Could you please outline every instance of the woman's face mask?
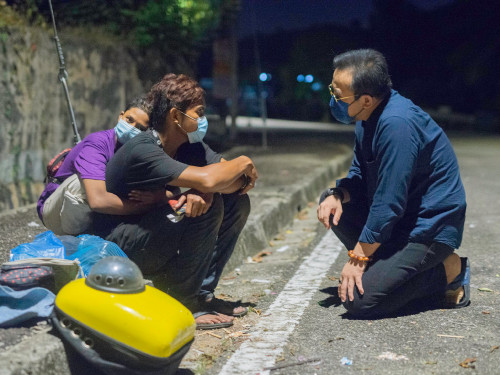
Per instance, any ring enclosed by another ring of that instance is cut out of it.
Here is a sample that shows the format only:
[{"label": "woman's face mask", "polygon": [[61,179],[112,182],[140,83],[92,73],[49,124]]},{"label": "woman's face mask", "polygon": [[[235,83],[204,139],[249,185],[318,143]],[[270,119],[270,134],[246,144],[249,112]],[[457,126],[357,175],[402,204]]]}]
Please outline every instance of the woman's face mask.
[{"label": "woman's face mask", "polygon": [[141,131],[135,127],[131,125],[124,120],[120,119],[114,129],[117,137],[117,141],[121,143],[122,144],[124,144],[129,140],[141,133]]}]

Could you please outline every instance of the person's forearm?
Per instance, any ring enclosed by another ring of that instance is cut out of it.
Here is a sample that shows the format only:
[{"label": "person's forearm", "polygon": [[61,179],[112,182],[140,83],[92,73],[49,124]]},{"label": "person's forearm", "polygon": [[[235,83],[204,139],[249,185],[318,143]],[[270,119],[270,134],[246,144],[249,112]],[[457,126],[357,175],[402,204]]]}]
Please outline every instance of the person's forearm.
[{"label": "person's forearm", "polygon": [[170,182],[171,185],[194,188],[204,193],[213,192],[233,192],[237,190],[241,187],[241,176],[244,174],[250,174],[254,167],[252,162],[247,156],[241,156],[232,160],[213,164],[203,167],[189,167],[175,180]]},{"label": "person's forearm", "polygon": [[380,246],[382,244],[378,243],[371,243],[373,244],[361,242],[357,242],[353,250],[355,255],[369,257],[373,255]]},{"label": "person's forearm", "polygon": [[123,200],[115,194],[106,191],[105,181],[101,180],[86,179],[82,179],[88,204],[92,211],[105,214],[116,215],[126,215],[137,214],[145,212],[150,208],[150,206],[138,203],[134,201],[127,200]]},{"label": "person's forearm", "polygon": [[99,213],[113,215],[125,215],[140,214],[148,211],[151,207],[148,205],[140,204],[136,202],[129,200],[123,200],[119,197],[114,194],[108,192],[103,195],[97,198],[90,204],[90,208],[94,211]]},{"label": "person's forearm", "polygon": [[226,188],[219,191],[220,193],[225,194],[229,194],[242,190],[242,189],[245,185],[247,183],[247,179],[246,175],[242,174],[234,183],[230,185]]},{"label": "person's forearm", "polygon": [[233,192],[240,189],[243,183],[241,179],[244,174],[249,173],[253,164],[249,158],[245,156],[241,156],[232,160],[210,165],[204,168],[214,167],[212,168],[216,170],[211,173],[209,171],[208,182],[208,186],[213,186],[211,191],[222,192]]}]

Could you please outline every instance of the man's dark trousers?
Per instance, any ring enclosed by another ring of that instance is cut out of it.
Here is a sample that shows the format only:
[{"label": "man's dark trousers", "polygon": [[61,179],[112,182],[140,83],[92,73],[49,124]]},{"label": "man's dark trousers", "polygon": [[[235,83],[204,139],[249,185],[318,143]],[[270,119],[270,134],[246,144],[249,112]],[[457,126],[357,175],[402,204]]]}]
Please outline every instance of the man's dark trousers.
[{"label": "man's dark trousers", "polygon": [[193,218],[186,217],[177,223],[171,222],[167,217],[173,210],[167,205],[159,207],[142,216],[137,220],[128,220],[117,225],[105,239],[118,244],[130,258],[139,266],[145,277],[151,279],[155,286],[177,299],[192,311],[197,311],[200,297],[208,298],[216,287],[224,267],[232,253],[239,235],[244,226],[250,210],[249,196],[234,193],[229,195],[214,194],[212,205],[206,214]]},{"label": "man's dark trousers", "polygon": [[[380,246],[374,254],[362,277],[364,293],[362,296],[355,286],[354,301],[345,300],[344,306],[350,314],[358,317],[369,318],[387,315],[394,312],[414,300],[444,294],[447,284],[445,270],[442,262],[455,250],[447,245],[436,242],[424,244],[391,239]],[[362,204],[347,203],[343,205],[343,212],[338,225],[334,226],[332,220],[333,216],[330,217],[330,224],[333,231],[348,250],[354,249],[368,216],[368,205]],[[320,203],[328,196],[325,190],[320,199]]]}]

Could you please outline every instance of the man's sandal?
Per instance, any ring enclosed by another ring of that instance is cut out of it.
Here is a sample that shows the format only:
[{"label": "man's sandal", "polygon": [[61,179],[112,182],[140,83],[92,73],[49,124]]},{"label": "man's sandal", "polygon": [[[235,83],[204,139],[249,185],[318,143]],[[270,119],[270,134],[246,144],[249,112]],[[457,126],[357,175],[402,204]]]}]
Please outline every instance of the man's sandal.
[{"label": "man's sandal", "polygon": [[445,294],[445,307],[450,308],[461,308],[470,305],[470,263],[467,257],[461,257],[461,271],[459,275],[448,285]]},{"label": "man's sandal", "polygon": [[239,313],[234,313],[234,309],[238,307],[243,307],[235,302],[226,301],[221,299],[219,299],[214,296],[211,299],[202,303],[203,308],[207,310],[212,310],[222,314],[231,316],[236,317],[242,317],[248,313],[248,309],[246,306],[243,311]]},{"label": "man's sandal", "polygon": [[[231,327],[233,324],[232,320],[231,322],[211,323],[197,323],[196,325],[196,329],[199,330],[207,330],[225,328]],[[192,315],[195,319],[201,316],[206,315],[219,315],[217,312],[213,311],[205,311],[201,312],[197,312]]]}]

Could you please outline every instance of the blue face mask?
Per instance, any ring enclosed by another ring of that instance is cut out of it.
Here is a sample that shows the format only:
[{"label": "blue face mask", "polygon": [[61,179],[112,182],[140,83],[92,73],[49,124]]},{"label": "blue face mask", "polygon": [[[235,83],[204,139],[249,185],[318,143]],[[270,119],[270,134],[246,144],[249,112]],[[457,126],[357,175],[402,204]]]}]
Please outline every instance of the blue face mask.
[{"label": "blue face mask", "polygon": [[119,143],[124,144],[129,140],[141,133],[141,131],[128,123],[124,120],[120,119],[114,129]]},{"label": "blue face mask", "polygon": [[[197,130],[196,130],[192,132],[187,132],[182,128],[180,124],[176,124],[187,134],[189,143],[195,143],[202,142],[202,141],[204,137],[207,132],[208,126],[208,121],[206,117],[205,116],[201,116],[196,119],[197,122]],[[187,117],[188,117],[193,120],[196,120],[192,117],[181,111],[178,112],[180,112]]]},{"label": "blue face mask", "polygon": [[345,124],[349,124],[355,121],[354,117],[349,116],[348,111],[350,104],[346,103],[341,100],[336,101],[333,97],[332,97],[329,104],[332,115],[340,122]]}]

